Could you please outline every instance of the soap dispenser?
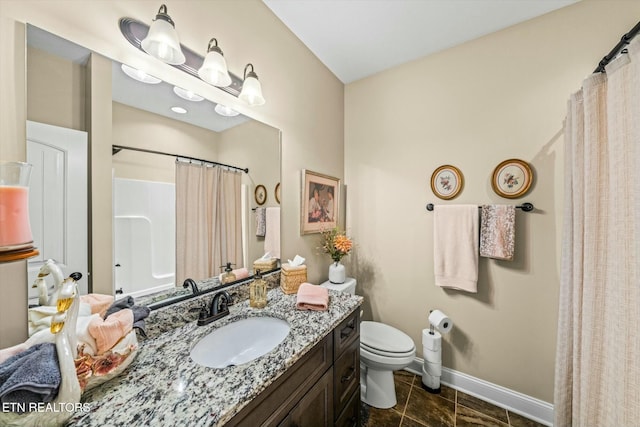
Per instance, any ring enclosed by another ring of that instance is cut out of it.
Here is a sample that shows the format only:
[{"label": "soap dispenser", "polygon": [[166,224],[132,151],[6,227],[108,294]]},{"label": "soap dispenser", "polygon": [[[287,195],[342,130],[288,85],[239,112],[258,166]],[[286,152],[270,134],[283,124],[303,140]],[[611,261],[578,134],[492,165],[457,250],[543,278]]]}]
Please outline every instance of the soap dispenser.
[{"label": "soap dispenser", "polygon": [[256,273],[254,279],[250,285],[250,306],[256,308],[264,308],[267,303],[267,283],[262,277],[260,270],[256,270]]},{"label": "soap dispenser", "polygon": [[[225,273],[222,274],[220,280],[222,284],[233,282],[236,280],[236,276],[233,272],[231,266],[232,264],[228,261],[225,268]],[[223,269],[224,266],[219,267]]]}]

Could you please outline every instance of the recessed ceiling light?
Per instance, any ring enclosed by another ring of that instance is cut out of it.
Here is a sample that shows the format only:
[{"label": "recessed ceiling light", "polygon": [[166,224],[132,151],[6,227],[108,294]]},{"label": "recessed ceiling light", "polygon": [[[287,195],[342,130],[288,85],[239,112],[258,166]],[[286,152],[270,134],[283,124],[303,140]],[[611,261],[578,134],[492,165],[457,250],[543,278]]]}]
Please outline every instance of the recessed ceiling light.
[{"label": "recessed ceiling light", "polygon": [[204,97],[200,96],[189,90],[184,89],[176,86],[174,86],[173,90],[175,94],[182,98],[186,100],[197,102],[204,100]]},{"label": "recessed ceiling light", "polygon": [[176,106],[172,107],[171,106],[171,110],[176,113],[180,114],[184,114],[187,113],[187,110],[184,108]]},{"label": "recessed ceiling light", "polygon": [[159,84],[162,80],[158,78],[149,75],[143,71],[136,69],[125,64],[121,64],[121,68],[126,75],[138,81],[149,84]]},{"label": "recessed ceiling light", "polygon": [[215,111],[220,115],[227,117],[233,117],[239,115],[239,112],[236,111],[227,106],[221,104],[217,104],[215,107]]}]

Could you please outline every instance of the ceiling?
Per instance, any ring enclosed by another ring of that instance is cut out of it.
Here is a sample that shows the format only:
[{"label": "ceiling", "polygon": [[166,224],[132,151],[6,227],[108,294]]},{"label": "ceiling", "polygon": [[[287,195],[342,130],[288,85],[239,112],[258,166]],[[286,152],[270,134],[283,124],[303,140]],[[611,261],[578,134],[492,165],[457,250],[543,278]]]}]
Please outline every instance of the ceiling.
[{"label": "ceiling", "polygon": [[358,80],[396,66],[437,52],[522,22],[574,3],[580,0],[262,0],[278,18],[345,84]]}]

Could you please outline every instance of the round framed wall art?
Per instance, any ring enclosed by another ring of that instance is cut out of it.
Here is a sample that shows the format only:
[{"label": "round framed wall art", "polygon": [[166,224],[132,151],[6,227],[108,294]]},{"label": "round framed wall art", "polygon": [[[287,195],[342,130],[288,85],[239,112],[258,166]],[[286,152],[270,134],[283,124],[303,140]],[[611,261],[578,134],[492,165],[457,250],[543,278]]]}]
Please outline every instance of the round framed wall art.
[{"label": "round framed wall art", "polygon": [[520,197],[527,193],[531,186],[533,179],[533,172],[527,162],[519,159],[509,159],[500,163],[494,170],[492,180],[492,187],[495,193],[502,197],[511,199]]},{"label": "round framed wall art", "polygon": [[456,197],[462,189],[464,184],[464,179],[462,173],[457,167],[449,165],[444,165],[437,168],[433,173],[431,177],[431,188],[434,194],[441,199],[447,200]]}]

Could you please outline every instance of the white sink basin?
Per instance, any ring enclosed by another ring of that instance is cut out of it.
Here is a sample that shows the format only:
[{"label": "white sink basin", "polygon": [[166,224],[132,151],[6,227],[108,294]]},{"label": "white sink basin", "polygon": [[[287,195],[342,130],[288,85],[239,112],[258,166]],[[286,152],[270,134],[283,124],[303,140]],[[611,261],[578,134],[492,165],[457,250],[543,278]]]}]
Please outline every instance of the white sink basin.
[{"label": "white sink basin", "polygon": [[271,351],[286,338],[290,330],[290,325],[284,320],[272,317],[251,317],[233,322],[215,330],[198,341],[191,351],[190,356],[195,362],[203,366],[215,368],[223,368],[247,363]]}]

